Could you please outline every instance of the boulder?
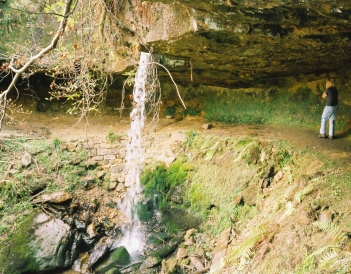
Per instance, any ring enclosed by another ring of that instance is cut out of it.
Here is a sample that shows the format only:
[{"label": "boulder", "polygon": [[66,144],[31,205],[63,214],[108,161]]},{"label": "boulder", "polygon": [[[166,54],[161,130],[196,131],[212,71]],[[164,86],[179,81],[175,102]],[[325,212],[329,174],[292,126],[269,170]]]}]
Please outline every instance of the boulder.
[{"label": "boulder", "polygon": [[108,253],[113,242],[112,239],[104,237],[105,238],[100,239],[99,241],[95,246],[92,252],[91,253],[87,263],[89,268],[90,269],[91,269],[95,266],[98,261],[102,260],[107,253]]},{"label": "boulder", "polygon": [[217,241],[217,246],[214,252],[212,262],[210,269],[211,269],[211,273],[220,273],[220,268],[223,264],[223,261],[227,251],[227,247],[229,242],[232,229],[229,227],[221,233]]},{"label": "boulder", "polygon": [[131,261],[131,257],[129,253],[125,247],[121,246],[111,251],[106,259],[101,262],[95,269],[95,273],[98,274],[103,274],[108,273],[114,269],[116,269],[116,266],[124,266],[128,265]]}]

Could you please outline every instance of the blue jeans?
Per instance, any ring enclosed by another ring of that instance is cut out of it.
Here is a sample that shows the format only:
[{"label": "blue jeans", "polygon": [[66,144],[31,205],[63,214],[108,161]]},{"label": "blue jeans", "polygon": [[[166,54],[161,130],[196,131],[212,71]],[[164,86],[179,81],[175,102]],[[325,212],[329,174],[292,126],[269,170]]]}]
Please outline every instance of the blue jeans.
[{"label": "blue jeans", "polygon": [[329,121],[329,136],[334,136],[334,132],[335,118],[337,111],[338,106],[325,106],[322,116],[321,121],[320,134],[325,134],[326,130],[326,123],[328,119]]}]

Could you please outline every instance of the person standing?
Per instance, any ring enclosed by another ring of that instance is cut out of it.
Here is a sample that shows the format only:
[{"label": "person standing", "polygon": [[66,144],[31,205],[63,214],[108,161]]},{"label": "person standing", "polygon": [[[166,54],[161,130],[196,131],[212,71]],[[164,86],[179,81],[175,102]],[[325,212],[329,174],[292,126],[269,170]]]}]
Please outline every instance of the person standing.
[{"label": "person standing", "polygon": [[[334,137],[335,118],[336,116],[338,105],[338,91],[336,87],[335,86],[335,82],[333,78],[328,78],[326,81],[326,89],[322,96],[323,99],[326,99],[326,106],[325,106],[322,114],[321,121],[320,134],[317,136],[320,138],[324,138],[328,137],[329,139],[333,139]],[[326,123],[328,119],[329,121],[329,134],[327,137],[326,132]]]}]

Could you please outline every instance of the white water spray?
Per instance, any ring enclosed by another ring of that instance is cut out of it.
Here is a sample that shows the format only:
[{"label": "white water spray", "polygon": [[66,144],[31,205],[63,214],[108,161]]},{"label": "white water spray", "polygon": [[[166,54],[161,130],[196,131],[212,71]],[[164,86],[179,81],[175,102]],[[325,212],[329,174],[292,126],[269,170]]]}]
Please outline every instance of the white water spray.
[{"label": "white water spray", "polygon": [[125,185],[129,188],[120,207],[126,215],[128,222],[129,222],[125,229],[123,237],[119,243],[120,246],[124,246],[132,256],[137,256],[143,253],[145,239],[144,230],[139,219],[136,208],[142,189],[140,182],[140,172],[141,166],[144,160],[144,149],[142,145],[142,131],[144,127],[145,119],[145,106],[149,99],[150,89],[150,70],[152,73],[152,66],[153,62],[151,53],[141,53],[139,65],[135,78],[135,82],[133,92],[133,109],[130,115],[131,123],[131,127],[128,133],[128,141],[126,159],[126,174]]}]

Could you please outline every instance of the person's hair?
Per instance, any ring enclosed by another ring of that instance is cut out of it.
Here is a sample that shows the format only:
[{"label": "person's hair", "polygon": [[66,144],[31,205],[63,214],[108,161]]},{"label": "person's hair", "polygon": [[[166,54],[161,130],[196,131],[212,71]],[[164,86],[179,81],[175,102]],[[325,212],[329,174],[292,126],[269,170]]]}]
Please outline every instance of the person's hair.
[{"label": "person's hair", "polygon": [[330,84],[330,87],[334,87],[335,86],[335,82],[334,78],[327,78],[326,82]]}]

